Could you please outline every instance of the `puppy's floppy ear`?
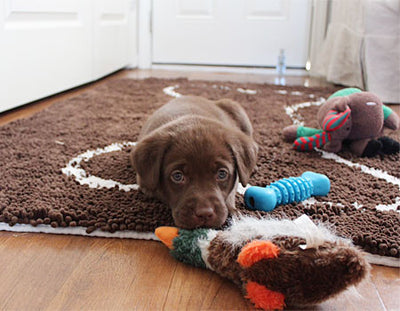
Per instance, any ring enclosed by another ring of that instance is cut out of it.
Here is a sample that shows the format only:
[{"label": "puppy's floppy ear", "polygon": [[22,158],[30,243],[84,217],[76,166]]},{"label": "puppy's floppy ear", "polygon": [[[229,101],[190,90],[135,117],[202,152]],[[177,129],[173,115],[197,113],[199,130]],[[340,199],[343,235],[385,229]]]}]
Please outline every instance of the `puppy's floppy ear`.
[{"label": "puppy's floppy ear", "polygon": [[145,192],[149,191],[154,192],[159,189],[163,159],[170,142],[170,137],[169,135],[158,130],[140,140],[131,153],[131,162],[139,177],[139,185]]},{"label": "puppy's floppy ear", "polygon": [[250,121],[243,107],[238,103],[232,100],[228,99],[221,99],[217,101],[216,100],[216,105],[231,117],[235,122],[240,130],[246,134],[250,136],[252,136],[253,132],[253,129]]},{"label": "puppy's floppy ear", "polygon": [[245,187],[256,164],[257,158],[258,148],[257,144],[251,137],[239,132],[232,136],[228,139],[228,143],[235,160],[236,168],[238,172],[239,178],[240,183]]}]

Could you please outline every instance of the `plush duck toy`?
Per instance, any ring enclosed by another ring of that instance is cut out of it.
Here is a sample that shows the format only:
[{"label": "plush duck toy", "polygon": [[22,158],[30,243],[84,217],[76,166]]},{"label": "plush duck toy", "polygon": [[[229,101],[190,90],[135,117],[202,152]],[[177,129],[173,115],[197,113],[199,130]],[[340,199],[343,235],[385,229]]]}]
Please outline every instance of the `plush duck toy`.
[{"label": "plush duck toy", "polygon": [[349,146],[351,151],[358,156],[372,157],[378,154],[392,154],[400,152],[400,143],[388,137],[382,137],[384,128],[395,130],[399,129],[400,123],[400,118],[393,110],[383,104],[379,98],[374,94],[369,92],[364,92],[355,88],[348,88],[339,91],[330,96],[326,102],[321,106],[316,117],[322,130],[294,125],[284,128],[283,133],[285,140],[290,141],[294,141],[293,147],[297,150],[311,150],[316,147],[335,153],[340,151],[345,140],[349,142]]},{"label": "plush duck toy", "polygon": [[368,274],[369,266],[364,258],[363,253],[345,241],[335,236],[324,227],[317,226],[305,215],[293,221],[289,220],[259,219],[249,217],[233,220],[231,226],[224,230],[203,229],[187,230],[180,230],[174,227],[158,227],[155,233],[162,242],[171,249],[172,256],[185,263],[199,267],[211,269],[220,275],[231,280],[241,287],[246,297],[258,308],[266,310],[280,310],[287,306],[305,306],[319,303],[358,283]]}]

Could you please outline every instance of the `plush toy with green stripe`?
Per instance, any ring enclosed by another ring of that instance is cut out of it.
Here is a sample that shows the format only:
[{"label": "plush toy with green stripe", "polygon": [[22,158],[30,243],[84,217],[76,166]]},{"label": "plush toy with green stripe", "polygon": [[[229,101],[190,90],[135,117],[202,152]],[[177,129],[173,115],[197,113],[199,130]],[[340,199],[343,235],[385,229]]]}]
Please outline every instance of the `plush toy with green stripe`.
[{"label": "plush toy with green stripe", "polygon": [[320,108],[317,115],[317,120],[322,129],[317,129],[301,126],[294,125],[284,128],[283,132],[284,138],[288,141],[294,141],[293,146],[294,150],[309,151],[315,148],[322,148],[327,151],[332,152],[339,152],[342,148],[344,141],[348,142],[350,150],[357,156],[361,156],[372,157],[379,154],[392,154],[400,152],[400,143],[388,137],[383,137],[383,131],[385,127],[392,130],[398,130],[400,125],[400,118],[393,110],[383,104],[379,98],[374,94],[369,92],[364,92],[356,88],[347,88],[338,91],[331,95],[327,100]]}]

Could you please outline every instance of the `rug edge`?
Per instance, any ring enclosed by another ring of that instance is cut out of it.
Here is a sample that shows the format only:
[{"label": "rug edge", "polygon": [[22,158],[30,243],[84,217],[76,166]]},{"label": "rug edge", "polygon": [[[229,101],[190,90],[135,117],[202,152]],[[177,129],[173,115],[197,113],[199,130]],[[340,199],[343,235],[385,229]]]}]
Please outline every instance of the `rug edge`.
[{"label": "rug edge", "polygon": [[378,255],[374,254],[366,253],[365,257],[367,261],[371,264],[372,264],[391,267],[396,268],[400,268],[400,258],[388,257]]},{"label": "rug edge", "polygon": [[67,235],[84,236],[91,237],[114,238],[123,238],[143,240],[152,240],[159,241],[155,234],[151,232],[147,232],[123,231],[117,231],[114,233],[107,232],[99,230],[93,231],[92,233],[88,234],[85,227],[68,227],[64,228],[60,227],[54,228],[49,225],[39,225],[35,227],[30,225],[24,224],[16,224],[10,227],[8,223],[0,222],[0,231],[16,232],[23,233],[37,233],[56,234]]}]

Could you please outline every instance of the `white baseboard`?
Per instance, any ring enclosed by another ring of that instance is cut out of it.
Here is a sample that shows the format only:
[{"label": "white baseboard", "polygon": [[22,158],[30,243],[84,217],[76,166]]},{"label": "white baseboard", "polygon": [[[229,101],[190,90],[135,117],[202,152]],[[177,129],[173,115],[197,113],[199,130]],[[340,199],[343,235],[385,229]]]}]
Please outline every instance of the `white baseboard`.
[{"label": "white baseboard", "polygon": [[[234,73],[251,74],[255,74],[276,75],[276,68],[243,67],[232,67],[226,66],[188,65],[180,65],[158,64],[152,64],[151,69],[161,70],[184,71],[192,71],[211,72]],[[291,76],[305,76],[309,73],[304,69],[286,69],[286,75]]]}]

